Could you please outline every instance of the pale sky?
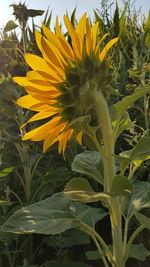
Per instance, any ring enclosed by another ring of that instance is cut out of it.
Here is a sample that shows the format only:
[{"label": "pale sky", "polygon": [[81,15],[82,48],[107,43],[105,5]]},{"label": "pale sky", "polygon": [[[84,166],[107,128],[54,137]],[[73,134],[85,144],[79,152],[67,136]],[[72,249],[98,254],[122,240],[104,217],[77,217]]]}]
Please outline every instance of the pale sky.
[{"label": "pale sky", "polygon": [[[26,3],[28,8],[35,9],[39,9],[46,10],[49,6],[52,11],[52,24],[51,26],[53,27],[55,19],[55,18],[58,14],[60,21],[62,21],[63,14],[65,14],[67,9],[69,14],[71,14],[75,6],[77,6],[77,10],[76,14],[78,19],[83,13],[87,12],[92,19],[93,15],[93,9],[98,8],[100,8],[100,4],[101,0],[26,0],[25,3]],[[13,11],[13,8],[8,6],[13,3],[18,4],[20,1],[18,0],[0,0],[0,28],[1,28],[6,24],[8,20],[14,20],[14,16],[11,15]],[[141,5],[142,11],[142,13],[147,16],[148,12],[150,9],[150,0],[135,0],[136,6],[136,8],[138,11]],[[42,20],[42,17],[38,17],[34,19],[35,23],[39,25],[39,27]],[[121,2],[122,4],[122,0],[118,0],[118,4],[120,8],[122,7]],[[110,1],[110,2],[114,2],[111,12],[113,12],[113,10],[115,6],[115,0]]]}]

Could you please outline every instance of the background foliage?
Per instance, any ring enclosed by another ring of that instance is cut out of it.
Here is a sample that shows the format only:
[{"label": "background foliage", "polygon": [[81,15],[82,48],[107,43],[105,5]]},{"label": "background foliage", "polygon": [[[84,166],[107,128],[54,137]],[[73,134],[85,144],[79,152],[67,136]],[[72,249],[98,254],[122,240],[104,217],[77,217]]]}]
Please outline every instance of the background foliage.
[{"label": "background foliage", "polygon": [[[23,142],[21,140],[22,133],[19,127],[25,122],[30,115],[29,111],[23,110],[15,105],[14,101],[24,93],[24,90],[14,83],[11,77],[16,76],[24,76],[28,68],[23,58],[25,52],[41,55],[35,43],[34,32],[36,27],[33,20],[32,27],[27,26],[29,17],[33,18],[44,13],[42,10],[32,10],[27,8],[25,4],[20,3],[18,4],[12,4],[15,20],[8,22],[0,34],[0,91],[1,95],[0,104],[0,201],[0,221],[2,225],[12,213],[28,204],[33,204],[50,196],[56,196],[63,190],[66,183],[74,176],[79,177],[78,171],[80,167],[74,164],[73,172],[71,168],[72,161],[77,154],[88,150],[86,139],[82,147],[75,143],[70,143],[67,149],[65,161],[61,155],[58,155],[56,145],[49,149],[47,153],[42,154],[41,143]],[[99,9],[94,10],[94,19],[91,23],[99,21],[99,35],[101,36],[110,31],[110,39],[119,36],[119,44],[113,51],[111,59],[113,83],[113,87],[119,91],[119,95],[109,99],[110,104],[115,103],[116,98],[121,99],[123,95],[130,95],[135,88],[141,88],[150,84],[150,12],[147,18],[143,17],[140,21],[141,14],[131,8],[131,1],[125,1],[123,10],[120,10],[117,4],[113,17],[109,16],[109,8],[111,4],[108,0],[102,0]],[[88,235],[80,231],[75,227],[71,230],[66,224],[66,230],[63,234],[56,231],[56,235],[49,235],[45,232],[20,235],[9,233],[0,233],[0,261],[2,267],[8,266],[11,267],[17,266],[24,267],[38,266],[45,267],[65,266],[78,267],[99,266],[99,261],[93,244]],[[144,133],[149,136],[149,125],[150,119],[148,113],[148,106],[149,96],[145,96],[136,102],[136,106],[130,108],[129,113],[131,118],[134,123],[129,131],[123,131],[117,142],[116,153],[130,149],[137,143],[139,138]],[[134,245],[134,249],[131,252],[131,258],[127,261],[127,266],[134,266],[145,267],[150,265],[150,233],[145,229]],[[93,222],[96,226],[97,231],[111,244],[111,238],[110,227],[106,212],[103,208],[101,221],[97,223],[97,219],[98,213],[97,204],[90,204],[91,212],[95,212]],[[142,163],[135,175],[135,179],[142,181],[149,181],[150,177],[149,171],[150,167],[150,162],[147,161]],[[51,29],[51,13],[47,9],[43,23]],[[76,25],[76,15],[74,10],[71,16],[72,25]],[[131,226],[131,231],[136,228],[133,222]],[[87,178],[86,165],[83,174]],[[95,182],[93,181],[92,187],[97,190]],[[18,27],[19,35],[15,32]],[[70,38],[65,31],[66,38]],[[94,166],[96,172],[98,168]],[[54,230],[59,230],[56,226]]]}]

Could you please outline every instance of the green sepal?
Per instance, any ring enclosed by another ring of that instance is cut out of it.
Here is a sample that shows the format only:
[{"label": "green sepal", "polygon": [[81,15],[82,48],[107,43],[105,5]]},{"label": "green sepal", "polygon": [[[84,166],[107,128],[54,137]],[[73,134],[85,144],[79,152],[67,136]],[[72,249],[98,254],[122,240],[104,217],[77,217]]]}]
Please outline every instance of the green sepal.
[{"label": "green sepal", "polygon": [[77,118],[70,122],[67,126],[68,130],[70,127],[70,129],[74,129],[78,131],[83,131],[88,134],[91,135],[95,135],[97,130],[101,127],[99,126],[92,126],[90,125],[92,118],[91,120],[91,115],[86,116]]}]

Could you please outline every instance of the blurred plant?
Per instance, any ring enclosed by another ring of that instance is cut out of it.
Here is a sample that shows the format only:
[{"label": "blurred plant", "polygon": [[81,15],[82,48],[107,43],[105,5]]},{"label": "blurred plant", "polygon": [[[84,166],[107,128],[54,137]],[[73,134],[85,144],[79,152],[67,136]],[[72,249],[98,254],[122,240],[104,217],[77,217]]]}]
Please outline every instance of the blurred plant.
[{"label": "blurred plant", "polygon": [[[27,41],[27,22],[30,17],[34,17],[43,15],[44,11],[42,10],[40,10],[28,9],[26,5],[25,4],[20,2],[17,6],[17,4],[12,4],[9,6],[13,7],[13,15],[14,15],[16,20],[18,20],[19,24],[20,29],[21,27],[21,31],[23,42],[24,53],[26,53]],[[10,24],[7,24],[5,28],[5,32],[7,28],[7,26]],[[16,27],[15,23],[14,22],[14,27]],[[10,23],[9,21],[8,23]]]}]

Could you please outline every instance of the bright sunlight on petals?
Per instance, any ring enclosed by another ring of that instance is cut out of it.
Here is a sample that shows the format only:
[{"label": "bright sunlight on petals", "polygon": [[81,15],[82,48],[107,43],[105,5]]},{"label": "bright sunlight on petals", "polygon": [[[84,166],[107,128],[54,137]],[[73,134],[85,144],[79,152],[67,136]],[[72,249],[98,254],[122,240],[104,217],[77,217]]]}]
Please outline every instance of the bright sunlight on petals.
[{"label": "bright sunlight on petals", "polygon": [[[43,139],[43,152],[44,152],[55,143],[58,142],[58,152],[64,155],[67,144],[72,136],[81,145],[82,141],[84,130],[77,130],[71,123],[78,118],[89,115],[91,104],[90,100],[88,100],[88,94],[86,87],[90,79],[94,79],[95,71],[96,69],[96,74],[102,70],[101,64],[111,47],[117,42],[118,38],[114,38],[101,48],[102,41],[110,34],[107,33],[99,39],[99,23],[97,22],[92,26],[86,14],[84,14],[79,21],[75,28],[66,14],[64,17],[64,22],[68,32],[67,38],[63,34],[57,17],[56,20],[56,34],[50,30],[43,24],[42,29],[43,34],[36,31],[35,36],[37,45],[43,57],[31,54],[25,54],[25,60],[32,70],[28,71],[25,77],[14,77],[14,81],[25,88],[27,95],[23,96],[16,101],[18,105],[29,110],[38,112],[33,115],[22,127],[23,127],[28,123],[39,121],[41,122],[40,126],[28,132],[23,136],[23,140],[42,141]],[[103,76],[101,72],[99,76]],[[100,78],[98,82],[100,86]],[[84,89],[86,93],[82,93]]]}]

